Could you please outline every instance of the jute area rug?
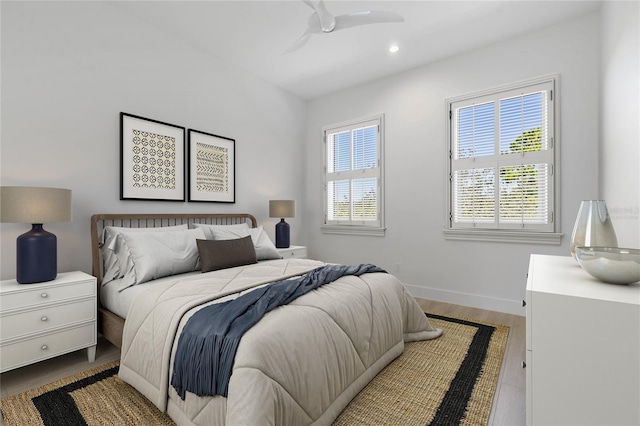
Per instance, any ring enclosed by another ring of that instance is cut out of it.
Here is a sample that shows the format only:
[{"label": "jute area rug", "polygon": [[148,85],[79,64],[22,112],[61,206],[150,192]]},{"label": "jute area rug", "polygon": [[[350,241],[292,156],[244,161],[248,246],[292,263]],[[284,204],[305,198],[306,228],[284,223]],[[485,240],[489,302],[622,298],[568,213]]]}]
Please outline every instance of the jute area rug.
[{"label": "jute area rug", "polygon": [[[364,389],[360,392],[335,421],[334,425],[487,425],[509,331],[509,327],[472,320],[427,314],[435,327],[444,329],[443,336],[435,340],[406,344],[404,353],[388,366]],[[48,426],[77,425],[174,425],[173,421],[132,388],[117,377],[118,362],[113,362],[0,401],[0,408],[7,426],[43,425]]]}]

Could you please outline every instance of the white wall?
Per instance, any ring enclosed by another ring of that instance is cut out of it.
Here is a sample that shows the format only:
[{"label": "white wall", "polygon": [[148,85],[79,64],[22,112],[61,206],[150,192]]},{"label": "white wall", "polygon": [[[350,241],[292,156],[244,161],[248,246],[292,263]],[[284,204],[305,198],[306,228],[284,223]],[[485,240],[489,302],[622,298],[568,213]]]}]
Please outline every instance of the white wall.
[{"label": "white wall", "polygon": [[[207,55],[144,20],[126,13],[116,2],[1,2],[1,90],[0,176],[2,185],[38,185],[71,188],[74,196],[74,222],[44,225],[59,237],[59,270],[90,270],[89,215],[100,212],[253,212],[273,238],[274,220],[268,218],[267,201],[271,198],[297,198],[299,216],[291,220],[293,243],[308,243],[310,256],[330,261],[375,263],[395,273],[395,263],[401,264],[397,275],[419,296],[517,313],[523,296],[529,253],[567,254],[570,235],[580,200],[601,197],[607,199],[621,245],[639,246],[638,209],[640,196],[638,142],[638,62],[637,2],[604,3],[602,19],[598,13],[312,101],[307,103],[239,69]],[[551,73],[560,74],[560,226],[565,235],[561,246],[445,241],[442,234],[446,155],[445,98]],[[236,204],[119,201],[119,111],[236,138]],[[385,238],[324,235],[320,231],[322,204],[322,125],[381,112],[386,114],[386,234]],[[29,229],[27,225],[1,224],[0,279],[15,276],[15,237]],[[598,86],[602,91],[603,109],[599,107]]]},{"label": "white wall", "polygon": [[[276,219],[268,219],[268,200],[272,198],[294,198],[302,204],[303,185],[301,181],[304,145],[300,143],[305,133],[306,103],[242,70],[234,68],[183,43],[169,32],[127,13],[115,2],[1,2],[2,121],[0,154],[1,184],[64,187],[73,190],[73,222],[44,225],[58,237],[58,271],[91,271],[89,219],[93,213],[149,212],[252,212],[273,238]],[[119,201],[119,115],[121,111],[236,139],[236,204],[137,201]],[[0,276],[3,280],[15,277],[15,238],[31,227],[23,224],[2,224]],[[290,219],[293,243],[300,241],[305,217]]]},{"label": "white wall", "polygon": [[[569,238],[581,199],[591,199],[597,195],[598,114],[599,52],[600,23],[598,13],[587,16],[387,78],[317,99],[309,102],[307,163],[307,191],[309,252],[312,257],[335,262],[372,262],[394,273],[418,296],[525,315],[520,305],[524,296],[529,255],[533,253],[569,255]],[[560,74],[560,122],[557,149],[559,156],[560,231],[564,233],[561,246],[446,241],[442,234],[445,200],[446,134],[445,99],[455,96],[552,73]],[[381,112],[386,114],[385,186],[386,224],[386,237],[322,235],[322,154],[321,126]],[[396,263],[400,263],[400,272],[396,272]]]},{"label": "white wall", "polygon": [[600,197],[606,201],[617,236],[619,247],[640,248],[640,6],[639,2],[603,2],[602,13],[602,71],[601,94],[602,98],[600,152]]}]

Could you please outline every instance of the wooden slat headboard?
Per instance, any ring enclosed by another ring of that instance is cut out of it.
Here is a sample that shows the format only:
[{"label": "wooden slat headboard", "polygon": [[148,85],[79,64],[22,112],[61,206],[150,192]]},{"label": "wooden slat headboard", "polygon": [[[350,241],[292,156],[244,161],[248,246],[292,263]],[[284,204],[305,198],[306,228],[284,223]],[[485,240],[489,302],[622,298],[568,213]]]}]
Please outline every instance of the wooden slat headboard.
[{"label": "wooden slat headboard", "polygon": [[113,226],[137,228],[151,228],[186,224],[192,229],[194,223],[225,225],[247,223],[253,228],[257,227],[257,221],[253,215],[245,213],[215,214],[196,213],[194,214],[96,214],[91,217],[91,239],[92,261],[92,274],[97,278],[98,286],[101,284],[103,273],[102,266],[103,264],[100,253],[101,237],[103,229],[107,226]]},{"label": "wooden slat headboard", "polygon": [[[96,214],[91,217],[92,274],[97,278],[98,296],[100,291],[103,273],[103,263],[100,250],[102,230],[107,226],[114,226],[136,228],[151,228],[186,224],[192,229],[194,223],[225,225],[247,223],[253,228],[257,227],[257,222],[254,216],[245,213],[229,214],[205,214],[197,213],[195,214]],[[121,347],[123,330],[125,320],[98,304],[98,330],[103,336],[117,347]]]}]

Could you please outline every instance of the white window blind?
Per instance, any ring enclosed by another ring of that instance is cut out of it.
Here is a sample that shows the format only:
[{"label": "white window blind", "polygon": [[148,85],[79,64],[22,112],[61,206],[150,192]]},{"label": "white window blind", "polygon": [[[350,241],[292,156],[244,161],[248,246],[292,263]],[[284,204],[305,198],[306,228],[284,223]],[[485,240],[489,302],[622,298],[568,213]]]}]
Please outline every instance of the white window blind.
[{"label": "white window blind", "polygon": [[380,115],[324,128],[325,150],[325,218],[324,225],[352,227],[382,227],[382,149],[382,116]]},{"label": "white window blind", "polygon": [[538,232],[554,232],[554,94],[555,78],[543,80],[448,101],[450,124],[449,159],[449,229],[529,231]]}]

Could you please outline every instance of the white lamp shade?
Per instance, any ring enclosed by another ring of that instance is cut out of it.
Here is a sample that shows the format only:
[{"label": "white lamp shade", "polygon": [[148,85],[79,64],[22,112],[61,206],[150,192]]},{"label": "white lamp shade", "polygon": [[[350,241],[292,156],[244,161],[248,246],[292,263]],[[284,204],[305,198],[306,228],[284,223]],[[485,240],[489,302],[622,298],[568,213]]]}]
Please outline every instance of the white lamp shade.
[{"label": "white lamp shade", "polygon": [[66,222],[71,221],[72,217],[71,198],[72,191],[68,189],[36,187],[16,186],[4,186],[0,188],[0,222],[17,223],[43,224],[53,222]]},{"label": "white lamp shade", "polygon": [[295,200],[269,200],[269,216],[273,218],[290,218],[295,217],[295,211],[296,209],[295,204]]}]

